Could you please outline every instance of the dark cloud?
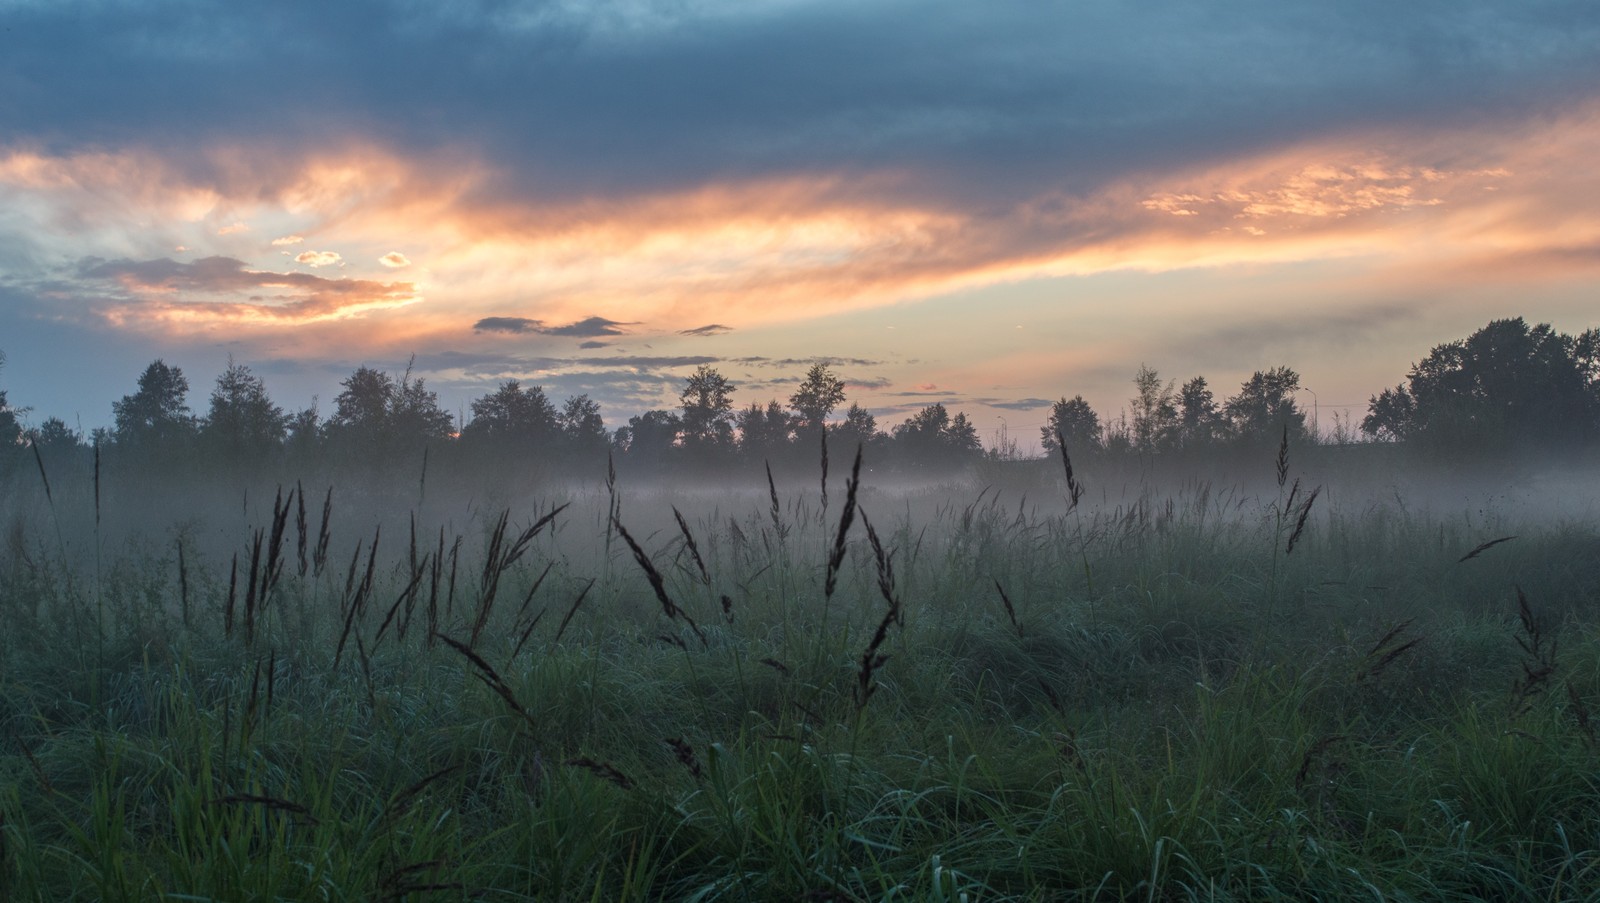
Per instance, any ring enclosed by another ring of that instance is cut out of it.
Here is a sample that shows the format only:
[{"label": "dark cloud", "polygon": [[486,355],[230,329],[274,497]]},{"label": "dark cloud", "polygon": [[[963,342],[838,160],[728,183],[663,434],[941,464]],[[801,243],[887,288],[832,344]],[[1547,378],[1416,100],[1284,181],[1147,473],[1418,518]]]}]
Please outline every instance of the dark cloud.
[{"label": "dark cloud", "polygon": [[678,334],[685,336],[711,336],[723,334],[732,331],[732,328],[719,324],[710,324],[692,329],[680,330]]},{"label": "dark cloud", "polygon": [[1006,400],[989,398],[975,399],[976,402],[995,408],[1004,410],[1027,411],[1052,406],[1054,402],[1044,399],[1031,397],[1014,400]]},{"label": "dark cloud", "polygon": [[193,157],[217,145],[259,147],[265,159],[353,135],[431,156],[468,142],[504,176],[489,192],[522,198],[629,194],[774,173],[894,171],[908,176],[897,190],[951,198],[1033,194],[1042,179],[1077,194],[1120,174],[1276,146],[1308,136],[1392,124],[1473,120],[1510,111],[1561,109],[1600,82],[1600,21],[1588,0],[1549,0],[1534,4],[1465,0],[1448,6],[1360,1],[1320,5],[1161,0],[1133,9],[1107,3],[973,4],[965,0],[744,5],[509,2],[433,5],[387,0],[284,0],[268,7],[230,3],[199,17],[177,2],[111,5],[65,0],[8,6],[0,44],[0,135],[58,147],[150,146]]},{"label": "dark cloud", "polygon": [[732,363],[761,367],[782,368],[810,367],[816,364],[824,364],[830,367],[843,366],[881,366],[883,361],[859,358],[825,357],[799,358],[772,358],[761,356],[748,356],[728,359]]},{"label": "dark cloud", "polygon": [[473,327],[474,331],[485,332],[500,332],[514,334],[520,334],[538,331],[542,325],[541,321],[527,318],[513,317],[487,317],[476,322]]},{"label": "dark cloud", "polygon": [[593,350],[602,348],[611,347],[612,343],[601,341],[595,341],[594,340],[581,342],[578,346],[580,350]]},{"label": "dark cloud", "polygon": [[573,337],[594,337],[623,335],[627,332],[616,327],[638,324],[615,321],[599,316],[591,316],[580,321],[563,326],[539,328],[537,331],[545,335]]},{"label": "dark cloud", "polygon": [[531,333],[551,336],[572,337],[593,337],[625,335],[625,331],[616,327],[637,324],[615,321],[599,316],[593,316],[564,326],[546,326],[542,320],[519,317],[489,317],[478,320],[473,327],[476,332],[501,332],[511,334],[526,334]]}]

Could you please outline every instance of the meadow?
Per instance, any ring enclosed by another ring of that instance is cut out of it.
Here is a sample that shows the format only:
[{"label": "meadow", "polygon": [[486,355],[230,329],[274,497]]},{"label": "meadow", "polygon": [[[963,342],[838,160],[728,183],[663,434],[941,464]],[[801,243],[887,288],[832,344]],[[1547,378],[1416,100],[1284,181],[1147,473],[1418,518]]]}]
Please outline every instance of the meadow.
[{"label": "meadow", "polygon": [[245,486],[136,488],[85,470],[12,474],[0,576],[0,892],[4,900],[1600,900],[1600,537],[1594,488],[1571,475],[1539,479],[1506,471],[1399,478],[1313,450],[1268,449],[1223,478],[1050,460],[991,465],[947,482],[887,487],[836,459],[826,478],[639,484],[622,479],[464,491],[441,474],[366,484],[276,476]]}]

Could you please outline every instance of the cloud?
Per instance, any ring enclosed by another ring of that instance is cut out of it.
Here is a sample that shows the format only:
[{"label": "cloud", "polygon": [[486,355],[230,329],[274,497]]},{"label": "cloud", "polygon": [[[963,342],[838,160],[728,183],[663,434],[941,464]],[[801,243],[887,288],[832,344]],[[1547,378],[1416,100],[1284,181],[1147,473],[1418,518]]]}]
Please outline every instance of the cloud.
[{"label": "cloud", "polygon": [[104,319],[115,326],[133,328],[160,324],[182,331],[220,325],[292,325],[345,319],[376,311],[408,306],[422,300],[411,283],[328,278],[302,273],[281,273],[253,269],[235,258],[215,256],[184,263],[165,258],[138,261],[86,259],[77,266],[76,277],[90,283],[111,283],[121,291],[99,302]]},{"label": "cloud", "polygon": [[685,336],[711,336],[723,334],[732,331],[731,327],[715,323],[690,329],[680,330],[677,334]]},{"label": "cloud", "polygon": [[625,331],[616,327],[636,324],[610,320],[599,316],[592,316],[576,322],[561,326],[546,326],[542,320],[520,317],[497,317],[480,318],[474,325],[474,330],[481,332],[499,332],[511,334],[533,333],[550,336],[573,337],[599,337],[625,335]]},{"label": "cloud", "polygon": [[487,317],[479,320],[473,325],[474,331],[483,332],[499,332],[511,334],[521,334],[541,331],[542,321],[518,317]]},{"label": "cloud", "polygon": [[405,254],[398,252],[390,252],[379,258],[379,263],[386,267],[393,268],[403,268],[411,265],[411,261]]},{"label": "cloud", "polygon": [[612,343],[601,341],[596,341],[593,340],[581,342],[578,347],[584,350],[590,350],[610,347]]},{"label": "cloud", "polygon": [[242,233],[247,231],[251,228],[245,223],[236,222],[221,227],[216,230],[217,236],[225,236]]},{"label": "cloud", "polygon": [[990,398],[973,399],[978,403],[1003,410],[1028,411],[1052,406],[1053,402],[1045,399],[1029,397],[1015,400],[1006,400]]},{"label": "cloud", "polygon": [[270,244],[275,247],[290,246],[302,243],[305,239],[299,235],[292,234],[279,237],[272,240]]},{"label": "cloud", "polygon": [[545,335],[577,337],[593,337],[623,335],[627,332],[616,327],[638,324],[615,321],[599,316],[591,316],[582,320],[562,326],[540,328],[538,331]]},{"label": "cloud", "polygon": [[341,255],[335,252],[325,251],[305,251],[293,258],[297,262],[314,268],[331,265],[340,264],[343,259]]}]

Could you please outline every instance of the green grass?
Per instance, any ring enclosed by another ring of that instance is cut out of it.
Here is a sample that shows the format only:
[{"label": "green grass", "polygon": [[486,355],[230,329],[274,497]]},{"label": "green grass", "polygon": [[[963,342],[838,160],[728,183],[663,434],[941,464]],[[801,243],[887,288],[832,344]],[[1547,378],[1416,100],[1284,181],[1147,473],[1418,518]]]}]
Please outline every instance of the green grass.
[{"label": "green grass", "polygon": [[[956,503],[862,491],[860,501],[880,535],[903,616],[888,623],[863,697],[863,657],[890,608],[859,517],[831,601],[822,588],[844,493],[786,495],[775,524],[765,495],[634,497],[623,487],[622,521],[645,549],[680,617],[670,618],[623,541],[606,535],[607,496],[576,493],[511,512],[510,538],[561,502],[573,502],[506,570],[473,660],[426,633],[430,555],[462,536],[451,609],[448,562],[441,568],[439,632],[464,643],[478,614],[483,559],[499,510],[418,513],[420,589],[413,598],[409,514],[384,520],[371,591],[334,666],[349,599],[357,594],[372,517],[339,522],[324,571],[300,575],[290,517],[282,579],[256,610],[253,638],[241,628],[252,530],[272,527],[262,502],[236,533],[186,559],[188,623],[174,545],[224,530],[178,511],[131,544],[84,532],[81,512],[36,507],[0,565],[0,898],[11,900],[277,899],[384,900],[1600,900],[1600,536],[1591,525],[1529,522],[1322,501],[1290,556],[1279,498],[1200,489],[1065,512],[966,488]],[[232,551],[242,550],[232,638],[224,629]],[[711,579],[705,581],[671,515],[682,508]],[[1514,533],[1519,538],[1458,563],[1479,542]],[[1519,618],[1517,587],[1535,620]]]}]

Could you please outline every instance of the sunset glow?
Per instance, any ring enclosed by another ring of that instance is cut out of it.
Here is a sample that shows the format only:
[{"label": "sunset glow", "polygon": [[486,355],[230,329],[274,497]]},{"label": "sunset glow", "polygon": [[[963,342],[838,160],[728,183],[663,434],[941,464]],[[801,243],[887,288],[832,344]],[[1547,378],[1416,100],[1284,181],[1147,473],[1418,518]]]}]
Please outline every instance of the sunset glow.
[{"label": "sunset glow", "polygon": [[[260,368],[287,405],[328,397],[355,366],[415,367],[453,406],[513,377],[601,400],[609,422],[672,401],[683,374],[704,362],[728,372],[743,404],[782,396],[811,360],[832,359],[853,383],[850,397],[889,417],[936,399],[969,411],[986,432],[1036,433],[1049,400],[1080,393],[1114,415],[1141,362],[1177,379],[1203,372],[1224,393],[1258,367],[1291,364],[1330,406],[1359,416],[1367,396],[1397,381],[1426,350],[1496,316],[1522,316],[1572,330],[1591,325],[1600,245],[1600,92],[1589,44],[1600,17],[1494,23],[1499,4],[1483,4],[1484,33],[1394,13],[1398,32],[1443,30],[1470,49],[1468,61],[1431,69],[1404,37],[1376,37],[1352,20],[1316,36],[1288,15],[1261,23],[1263,66],[1288,66],[1285,49],[1325,38],[1372,62],[1362,71],[1322,46],[1280,84],[1254,80],[1225,41],[1229,4],[1218,6],[1215,35],[1159,20],[1145,36],[1108,13],[999,14],[976,24],[952,5],[923,27],[954,68],[918,79],[883,61],[909,52],[889,18],[823,3],[703,8],[689,15],[706,32],[769,47],[770,112],[712,70],[680,17],[597,8],[570,54],[517,63],[519,46],[540,47],[549,17],[465,18],[453,27],[481,31],[489,82],[455,72],[407,95],[385,54],[427,40],[396,7],[344,57],[311,59],[331,84],[324,110],[296,106],[302,82],[255,55],[194,103],[75,80],[72,54],[109,53],[130,71],[203,84],[218,63],[201,53],[159,67],[129,48],[142,20],[126,11],[44,55],[20,48],[20,26],[2,40],[28,64],[0,73],[0,91],[26,99],[0,111],[0,332],[12,397],[41,411],[103,424],[142,360],[165,355],[203,385],[232,357]],[[850,49],[838,62],[856,100],[834,95],[812,67],[782,50],[798,22],[817,33],[882,41],[884,58]],[[58,7],[20,3],[0,12],[20,25],[53,22]],[[1407,86],[1377,100],[1369,79],[1392,65]],[[1093,72],[1116,103],[1075,95],[1074,78]],[[1184,99],[1197,71],[1235,92]],[[234,91],[261,119],[223,112],[215,92]],[[1033,81],[1038,97],[989,78],[998,68]],[[1018,42],[1004,62],[988,55],[986,39]],[[524,107],[501,86],[521,78],[531,93]],[[1175,93],[1145,96],[1150,79]]]}]

